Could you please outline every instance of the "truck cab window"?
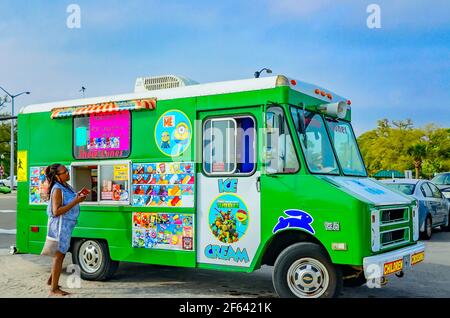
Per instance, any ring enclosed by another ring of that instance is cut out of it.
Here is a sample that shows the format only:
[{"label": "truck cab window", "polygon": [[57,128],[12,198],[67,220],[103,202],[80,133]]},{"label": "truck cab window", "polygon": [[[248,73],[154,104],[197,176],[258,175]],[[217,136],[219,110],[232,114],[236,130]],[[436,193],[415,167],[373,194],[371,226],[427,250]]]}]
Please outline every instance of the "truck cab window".
[{"label": "truck cab window", "polygon": [[312,173],[331,174],[339,174],[339,169],[327,131],[323,118],[320,114],[304,110],[297,107],[291,107],[292,118],[296,127],[297,134],[309,169]]},{"label": "truck cab window", "polygon": [[237,117],[217,118],[207,120],[204,125],[203,134],[203,164],[205,173],[215,175],[232,175],[252,174],[256,167],[255,134],[255,122],[253,118],[248,116]]},{"label": "truck cab window", "polygon": [[337,158],[341,165],[343,171],[345,175],[362,176],[367,176],[363,161],[350,123],[344,121],[326,117],[325,120],[330,132],[331,140],[335,150]]},{"label": "truck cab window", "polygon": [[298,171],[299,167],[299,163],[285,116],[282,108],[278,107],[272,107],[268,109],[266,116],[266,126],[267,130],[266,139],[266,143],[264,151],[266,171],[269,173],[294,173]]}]

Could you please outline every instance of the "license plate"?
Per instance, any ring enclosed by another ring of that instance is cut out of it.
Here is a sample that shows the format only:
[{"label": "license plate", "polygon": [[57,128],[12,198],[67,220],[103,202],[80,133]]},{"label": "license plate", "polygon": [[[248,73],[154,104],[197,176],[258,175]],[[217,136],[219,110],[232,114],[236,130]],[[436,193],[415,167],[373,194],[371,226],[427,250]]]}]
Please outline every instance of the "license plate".
[{"label": "license plate", "polygon": [[387,263],[384,264],[384,275],[388,275],[401,271],[403,268],[403,261],[402,259]]},{"label": "license plate", "polygon": [[415,265],[423,261],[425,256],[424,252],[418,252],[420,253],[413,254],[411,257],[411,265]]}]

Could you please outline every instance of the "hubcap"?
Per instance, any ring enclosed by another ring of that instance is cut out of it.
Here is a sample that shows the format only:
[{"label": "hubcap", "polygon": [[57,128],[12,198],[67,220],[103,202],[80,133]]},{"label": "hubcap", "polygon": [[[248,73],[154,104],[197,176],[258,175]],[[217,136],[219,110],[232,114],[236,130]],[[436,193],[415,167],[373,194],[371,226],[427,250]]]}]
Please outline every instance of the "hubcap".
[{"label": "hubcap", "polygon": [[79,255],[80,265],[85,272],[90,273],[94,273],[98,271],[103,261],[102,251],[100,247],[97,242],[93,241],[85,241],[81,246],[79,250]]},{"label": "hubcap", "polygon": [[291,291],[298,297],[305,298],[305,297],[312,298],[316,298],[322,296],[329,286],[329,275],[325,266],[320,262],[311,258],[303,258],[294,262],[290,267],[287,274],[288,285]]}]

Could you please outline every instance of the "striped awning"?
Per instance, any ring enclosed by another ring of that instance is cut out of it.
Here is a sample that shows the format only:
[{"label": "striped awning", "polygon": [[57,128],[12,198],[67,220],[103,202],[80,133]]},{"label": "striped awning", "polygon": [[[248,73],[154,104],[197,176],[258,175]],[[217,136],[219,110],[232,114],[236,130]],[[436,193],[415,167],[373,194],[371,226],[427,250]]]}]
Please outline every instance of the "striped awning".
[{"label": "striped awning", "polygon": [[81,106],[70,107],[56,108],[52,110],[51,118],[54,119],[85,115],[91,114],[108,113],[121,111],[128,110],[154,110],[156,107],[156,99],[152,98],[153,99],[144,99],[113,102],[104,103]]}]

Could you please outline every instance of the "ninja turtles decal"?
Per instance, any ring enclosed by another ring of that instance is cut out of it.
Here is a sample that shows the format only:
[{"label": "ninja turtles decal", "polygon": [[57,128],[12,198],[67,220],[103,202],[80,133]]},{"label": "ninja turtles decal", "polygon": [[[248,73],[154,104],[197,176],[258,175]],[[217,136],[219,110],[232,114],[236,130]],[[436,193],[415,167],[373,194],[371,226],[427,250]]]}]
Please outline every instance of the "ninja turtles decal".
[{"label": "ninja turtles decal", "polygon": [[211,205],[209,212],[209,224],[212,233],[220,242],[230,244],[238,242],[245,234],[248,228],[249,222],[248,208],[241,198],[233,194],[224,194],[216,198]]},{"label": "ninja turtles decal", "polygon": [[174,157],[183,154],[189,146],[192,138],[192,126],[190,120],[183,112],[176,110],[170,110],[166,112],[159,118],[155,127],[155,141],[161,152],[168,156]]}]

